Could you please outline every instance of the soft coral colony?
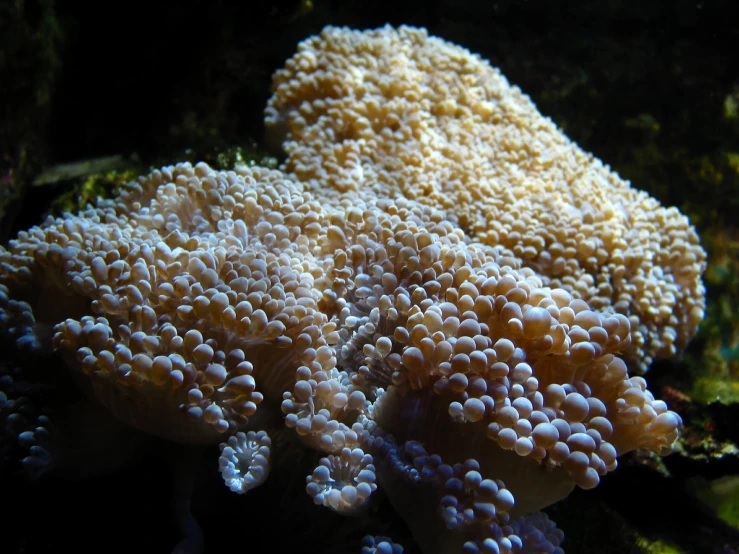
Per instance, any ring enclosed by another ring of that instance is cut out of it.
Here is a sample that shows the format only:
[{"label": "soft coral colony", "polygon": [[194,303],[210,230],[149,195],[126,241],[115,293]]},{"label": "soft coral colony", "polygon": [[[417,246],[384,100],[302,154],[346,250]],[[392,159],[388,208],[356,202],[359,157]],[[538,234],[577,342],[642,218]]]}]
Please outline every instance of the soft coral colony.
[{"label": "soft coral colony", "polygon": [[[575,485],[589,489],[617,465],[617,456],[638,448],[668,454],[679,431],[681,419],[648,391],[641,374],[653,359],[678,353],[693,335],[704,310],[704,254],[686,217],[640,192],[570,141],[494,68],[466,50],[430,36],[419,28],[385,28],[365,32],[330,28],[300,44],[298,52],[274,78],[274,94],[266,110],[267,129],[288,155],[279,172],[258,167],[216,171],[204,164],[167,166],[127,186],[120,196],[23,232],[0,255],[0,297],[5,329],[26,329],[20,340],[58,351],[82,387],[122,420],[139,429],[179,443],[221,444],[220,469],[229,488],[243,493],[266,479],[274,450],[268,433],[284,423],[307,445],[327,455],[307,479],[306,489],[315,502],[345,513],[361,509],[378,485],[384,488],[425,552],[560,552],[561,532],[538,510],[566,496]],[[54,325],[50,341],[34,331],[42,325]],[[389,549],[379,538],[366,549]]]}]

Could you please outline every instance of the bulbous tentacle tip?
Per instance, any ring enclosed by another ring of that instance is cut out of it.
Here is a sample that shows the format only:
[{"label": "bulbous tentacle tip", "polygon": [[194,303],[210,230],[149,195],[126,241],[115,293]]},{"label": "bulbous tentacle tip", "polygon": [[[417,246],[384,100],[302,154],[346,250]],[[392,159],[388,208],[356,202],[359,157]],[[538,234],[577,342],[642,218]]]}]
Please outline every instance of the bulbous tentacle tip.
[{"label": "bulbous tentacle tip", "polygon": [[323,505],[341,513],[354,513],[363,508],[366,504],[370,496],[377,488],[375,468],[371,454],[367,454],[360,448],[343,448],[338,455],[331,455],[321,459],[318,466],[311,475],[306,478],[306,491],[313,499],[315,504]]},{"label": "bulbous tentacle tip", "polygon": [[363,545],[361,549],[361,554],[402,554],[404,551],[403,547],[399,544],[394,542],[389,538],[384,536],[377,536],[367,535],[362,539]]},{"label": "bulbous tentacle tip", "polygon": [[239,432],[231,436],[226,443],[220,443],[221,455],[219,459],[219,470],[225,483],[231,491],[242,494],[258,486],[264,482],[269,474],[271,453],[271,440],[265,431],[249,431],[245,432]]}]

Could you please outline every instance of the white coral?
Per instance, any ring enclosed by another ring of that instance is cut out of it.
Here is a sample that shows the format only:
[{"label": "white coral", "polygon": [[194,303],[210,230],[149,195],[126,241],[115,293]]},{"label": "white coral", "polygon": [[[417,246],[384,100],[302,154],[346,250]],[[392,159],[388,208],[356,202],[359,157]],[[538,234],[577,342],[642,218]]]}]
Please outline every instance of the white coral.
[{"label": "white coral", "polygon": [[331,455],[321,459],[318,466],[311,475],[306,478],[306,490],[316,504],[321,504],[340,512],[352,512],[362,507],[376,488],[375,482],[376,478],[372,457],[359,448],[351,449],[344,447],[338,455]]},{"label": "white coral", "polygon": [[242,494],[260,485],[268,477],[270,466],[271,440],[265,431],[251,432],[239,432],[229,438],[227,442],[220,445],[221,453],[219,460],[219,470],[226,484],[231,491]]}]

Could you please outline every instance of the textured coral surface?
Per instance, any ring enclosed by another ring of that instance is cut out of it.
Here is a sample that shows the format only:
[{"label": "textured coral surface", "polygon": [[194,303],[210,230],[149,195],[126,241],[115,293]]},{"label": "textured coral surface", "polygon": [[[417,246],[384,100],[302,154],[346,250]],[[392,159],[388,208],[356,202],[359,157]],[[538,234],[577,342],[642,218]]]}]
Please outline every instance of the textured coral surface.
[{"label": "textured coral surface", "polygon": [[326,454],[305,482],[313,501],[343,513],[360,512],[380,485],[426,552],[558,552],[562,534],[539,510],[567,495],[575,485],[589,489],[617,465],[616,456],[641,447],[661,454],[669,453],[682,421],[627,368],[643,370],[653,357],[673,354],[691,338],[703,311],[703,252],[686,217],[639,192],[573,144],[497,71],[468,52],[410,27],[363,32],[331,28],[300,45],[299,52],[276,77],[266,120],[289,155],[280,171],[256,167],[217,172],[205,164],[167,166],[125,186],[119,196],[23,232],[0,253],[0,305],[3,330],[33,349],[52,348],[61,355],[81,388],[123,421],[140,430],[180,444],[221,444],[220,470],[230,490],[243,493],[263,483],[280,450],[269,435],[286,423],[306,446]]},{"label": "textured coral surface", "polygon": [[600,311],[626,314],[632,321],[632,343],[622,354],[643,371],[655,357],[671,356],[689,341],[704,313],[702,275],[706,257],[687,218],[673,208],[664,208],[646,194],[633,188],[600,161],[571,142],[517,87],[511,86],[498,70],[466,50],[412,28],[384,29],[368,32],[329,29],[300,45],[299,51],[273,79],[274,94],[266,110],[268,129],[285,140],[286,169],[314,188],[373,192],[385,196],[400,194],[440,208],[469,235],[486,244],[504,247],[544,279],[546,285],[565,289]]}]

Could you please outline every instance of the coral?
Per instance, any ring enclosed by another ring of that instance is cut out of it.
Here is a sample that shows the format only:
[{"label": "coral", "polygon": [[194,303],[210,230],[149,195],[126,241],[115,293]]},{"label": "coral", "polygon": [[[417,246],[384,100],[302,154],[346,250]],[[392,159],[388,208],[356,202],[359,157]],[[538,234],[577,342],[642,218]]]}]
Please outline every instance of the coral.
[{"label": "coral", "polygon": [[632,324],[632,343],[622,354],[637,369],[644,371],[654,357],[670,356],[683,349],[704,314],[703,287],[700,276],[705,267],[705,255],[688,220],[675,209],[662,207],[645,193],[632,188],[607,167],[566,138],[519,89],[510,85],[497,69],[462,48],[428,36],[424,30],[402,27],[396,30],[388,27],[368,32],[330,28],[300,44],[298,53],[273,78],[274,93],[266,110],[266,122],[275,142],[282,142],[288,157],[284,167],[313,190],[368,191],[385,196],[401,195],[444,209],[448,217],[479,242],[503,247],[526,266],[534,269],[547,286],[566,290],[598,311],[628,315]]},{"label": "coral", "polygon": [[265,431],[255,432],[250,430],[248,433],[238,432],[230,437],[226,443],[221,443],[221,456],[219,460],[219,468],[226,483],[230,490],[242,494],[259,485],[267,478],[269,471],[269,464],[271,449],[271,440]]},{"label": "coral", "polygon": [[50,446],[50,438],[52,427],[49,416],[39,412],[39,406],[44,406],[44,391],[42,386],[34,385],[24,380],[21,372],[16,368],[9,368],[4,364],[0,364],[0,468],[4,471],[13,471],[17,468],[6,467],[10,461],[18,460],[23,471],[29,478],[37,478],[48,472],[53,464],[53,457]]},{"label": "coral", "polygon": [[[516,543],[532,523],[515,519],[566,495],[575,483],[588,489],[616,465],[617,454],[642,447],[665,453],[676,437],[680,419],[649,394],[641,377],[628,377],[625,364],[615,354],[630,341],[628,318],[598,314],[563,290],[544,287],[537,274],[491,247],[471,243],[436,210],[405,199],[320,203],[280,173],[252,167],[224,173],[185,164],[156,171],[128,187],[119,198],[20,234],[0,256],[4,279],[11,292],[31,302],[38,322],[52,325],[60,310],[91,314],[57,322],[52,342],[80,382],[119,418],[140,429],[174,441],[210,444],[242,429],[280,424],[277,402],[306,445],[331,453],[309,479],[308,492],[319,502],[344,511],[360,506],[374,489],[375,471],[371,455],[378,456],[379,481],[397,479],[390,497],[409,483],[427,488],[432,507],[441,502],[454,540],[468,538],[471,545],[490,539],[503,546]],[[264,478],[269,448],[266,435],[235,435],[222,449],[221,468],[231,489],[243,492]],[[52,308],[39,300],[53,295],[59,299]],[[533,494],[532,482],[547,492]]]},{"label": "coral", "polygon": [[[59,353],[78,385],[126,424],[174,443],[221,445],[220,470],[229,489],[243,493],[263,482],[279,450],[268,434],[285,423],[304,445],[325,454],[305,484],[314,502],[348,514],[360,511],[380,485],[426,552],[561,552],[562,533],[538,510],[566,496],[576,486],[591,488],[617,466],[617,456],[639,448],[669,454],[681,426],[681,418],[648,391],[643,377],[629,375],[627,361],[642,370],[653,356],[672,354],[692,336],[704,309],[700,276],[704,256],[685,218],[633,189],[572,144],[497,72],[465,51],[411,28],[363,33],[331,29],[301,45],[299,55],[275,78],[276,94],[267,110],[270,125],[286,124],[288,160],[281,170],[242,166],[218,172],[204,163],[167,166],[124,186],[119,195],[20,233],[0,254],[0,319],[9,338]],[[381,553],[398,550],[380,537],[366,546]]]},{"label": "coral", "polygon": [[327,506],[339,512],[351,512],[363,506],[372,492],[376,489],[375,480],[375,469],[371,462],[373,458],[358,448],[351,450],[345,446],[338,455],[331,455],[321,460],[319,465],[307,479],[306,490],[316,504]]},{"label": "coral", "polygon": [[[259,168],[247,171],[246,177],[212,172],[207,166],[182,166],[154,173],[113,200],[106,200],[74,217],[58,218],[19,236],[0,257],[3,272],[19,296],[36,295],[36,316],[55,328],[53,343],[98,399],[122,419],[141,429],[179,442],[211,442],[227,430],[238,431],[254,413],[264,394],[255,390],[250,359],[261,360],[256,377],[268,364],[268,350],[278,355],[299,337],[303,346],[315,346],[320,334],[315,326],[327,321],[314,307],[312,276],[301,264],[310,244],[310,232],[298,226],[286,227],[279,205],[286,203],[284,212],[300,214],[302,198],[281,187],[281,174]],[[277,386],[288,377],[271,376]],[[42,301],[53,296],[60,299],[52,305]],[[63,319],[59,314],[90,314]],[[227,192],[243,199],[238,206]],[[274,207],[265,211],[260,204]],[[303,209],[310,213],[310,202]]]},{"label": "coral", "polygon": [[366,535],[363,540],[364,545],[361,550],[361,554],[403,554],[403,547],[394,543],[388,537],[380,536],[374,536]]}]

